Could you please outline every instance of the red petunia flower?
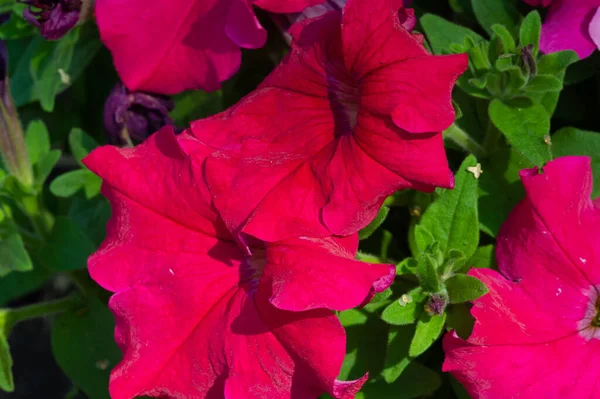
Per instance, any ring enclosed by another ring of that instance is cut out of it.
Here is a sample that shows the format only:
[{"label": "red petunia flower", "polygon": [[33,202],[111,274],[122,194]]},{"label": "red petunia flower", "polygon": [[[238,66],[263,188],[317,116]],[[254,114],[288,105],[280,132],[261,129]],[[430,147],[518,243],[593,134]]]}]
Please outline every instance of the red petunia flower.
[{"label": "red petunia flower", "polygon": [[150,3],[143,0],[96,0],[95,13],[102,40],[112,53],[116,68],[122,80],[130,91],[144,91],[165,94],[173,94],[189,89],[217,90],[221,82],[228,79],[238,70],[241,58],[240,48],[260,48],[265,44],[267,34],[254,14],[253,4],[266,10],[279,13],[300,11],[306,7],[320,3],[325,0],[155,0]]},{"label": "red petunia flower", "polygon": [[504,225],[498,237],[497,256],[500,272],[482,269],[470,272],[488,286],[490,293],[475,301],[472,313],[476,320],[472,335],[465,342],[451,332],[443,339],[446,358],[443,369],[452,373],[462,382],[474,398],[597,398],[600,372],[593,362],[600,352],[600,229],[600,203],[591,201],[592,178],[590,160],[586,157],[564,157],[551,162],[540,172],[536,169],[522,171],[521,176],[527,196],[513,211]]},{"label": "red petunia flower", "polygon": [[453,187],[453,177],[448,167],[440,132],[453,122],[455,115],[451,102],[451,93],[454,82],[467,66],[466,55],[432,56],[422,46],[422,37],[409,34],[397,16],[402,0],[349,0],[343,12],[334,11],[313,19],[303,21],[290,28],[294,39],[291,52],[257,89],[232,108],[214,117],[192,123],[193,134],[205,143],[219,150],[207,160],[207,179],[216,204],[230,230],[243,231],[266,241],[274,241],[298,235],[322,236],[351,234],[365,226],[373,219],[385,198],[396,190],[409,188],[430,191],[436,186]]},{"label": "red petunia flower", "polygon": [[357,237],[316,239],[303,237],[267,244],[248,238],[250,253],[239,248],[213,209],[207,187],[202,182],[203,157],[210,151],[186,132],[177,137],[167,126],[136,148],[122,149],[107,146],[94,151],[85,160],[86,165],[105,180],[102,191],[112,204],[113,214],[107,228],[107,239],[89,261],[90,274],[101,286],[115,293],[109,302],[117,323],[115,337],[125,356],[111,374],[110,391],[113,399],[127,399],[139,396],[177,398],[313,399],[325,391],[336,398],[352,399],[366,379],[346,382],[336,380],[345,352],[345,331],[330,309],[341,310],[356,306],[391,284],[396,271],[392,265],[374,265],[353,260],[358,244]]}]

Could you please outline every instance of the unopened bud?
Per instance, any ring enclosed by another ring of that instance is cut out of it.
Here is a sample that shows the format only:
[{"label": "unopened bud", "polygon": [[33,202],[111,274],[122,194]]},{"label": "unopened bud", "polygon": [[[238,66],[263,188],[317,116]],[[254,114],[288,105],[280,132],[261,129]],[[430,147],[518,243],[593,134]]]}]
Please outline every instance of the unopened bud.
[{"label": "unopened bud", "polygon": [[17,0],[29,6],[23,12],[24,19],[32,25],[38,27],[42,36],[48,40],[56,40],[61,38],[74,27],[75,27],[79,20],[82,7],[82,0]]},{"label": "unopened bud", "polygon": [[157,95],[146,93],[129,91],[122,83],[118,83],[110,93],[104,108],[104,124],[109,140],[112,144],[132,144],[130,140],[142,141],[164,126],[174,124],[169,115],[174,106],[173,102],[167,96]]},{"label": "unopened bud", "polygon": [[8,75],[8,54],[4,42],[0,42],[0,150],[4,164],[9,173],[16,177],[24,186],[31,186],[33,183],[33,173],[31,164],[29,160],[25,144],[23,130],[11,96]]}]

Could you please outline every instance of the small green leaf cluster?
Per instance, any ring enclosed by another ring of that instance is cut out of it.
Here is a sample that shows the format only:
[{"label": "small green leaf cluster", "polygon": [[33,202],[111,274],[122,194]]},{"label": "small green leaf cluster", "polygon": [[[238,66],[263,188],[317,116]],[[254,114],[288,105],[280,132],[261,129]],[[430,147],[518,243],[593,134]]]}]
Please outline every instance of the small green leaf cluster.
[{"label": "small green leaf cluster", "polygon": [[[403,293],[385,308],[381,316],[383,320],[392,325],[400,326],[416,324],[416,328],[408,349],[408,357],[417,357],[427,350],[439,337],[446,324],[450,308],[476,299],[487,293],[487,289],[481,281],[466,274],[473,264],[471,258],[475,255],[479,242],[479,232],[477,202],[478,179],[474,176],[479,165],[473,156],[469,156],[463,163],[456,175],[455,190],[440,190],[439,194],[411,229],[411,250],[414,256],[405,259],[397,265],[397,275],[414,281],[417,286]],[[451,328],[462,329],[461,325],[450,325]]]}]

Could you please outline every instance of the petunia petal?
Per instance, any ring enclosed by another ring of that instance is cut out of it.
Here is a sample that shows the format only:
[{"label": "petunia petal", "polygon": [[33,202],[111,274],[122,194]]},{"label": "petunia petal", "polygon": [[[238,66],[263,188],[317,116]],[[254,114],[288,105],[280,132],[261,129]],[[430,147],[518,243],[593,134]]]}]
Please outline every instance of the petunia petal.
[{"label": "petunia petal", "polygon": [[326,0],[252,0],[253,4],[261,8],[271,12],[278,13],[288,13],[299,12],[303,10],[304,8],[323,3]]},{"label": "petunia petal", "polygon": [[[531,205],[530,211],[544,228],[539,228],[558,251],[562,253],[562,256],[557,255],[557,259],[566,259],[569,263],[569,268],[564,268],[560,274],[556,272],[562,279],[578,270],[581,276],[587,280],[589,285],[600,285],[600,271],[596,266],[600,260],[600,248],[597,244],[600,240],[600,231],[596,228],[600,222],[600,212],[591,202],[592,179],[591,160],[587,157],[563,157],[550,162],[543,168],[543,172],[539,172],[535,169],[526,170],[521,172],[521,176],[526,193]],[[544,248],[551,248],[550,243]],[[550,267],[558,261],[547,265]]]},{"label": "petunia petal", "polygon": [[[205,186],[195,184],[202,176],[202,165],[194,163],[185,154],[197,152],[202,160],[211,149],[203,145],[190,135],[184,133],[176,138],[171,127],[165,127],[137,147],[119,149],[112,146],[105,146],[97,149],[84,159],[85,165],[118,191],[150,209],[200,231],[216,234],[215,227],[218,217],[212,206],[211,196]],[[161,162],[155,161],[161,158]]]},{"label": "petunia petal", "polygon": [[249,0],[232,0],[226,24],[226,32],[229,38],[237,45],[243,48],[260,48],[265,44],[267,37],[267,32],[261,25],[256,16]]},{"label": "petunia petal", "polygon": [[[395,275],[394,265],[372,264],[356,261],[354,255],[356,251],[347,251],[338,240],[333,238],[321,239],[313,239],[302,237],[287,240],[267,246],[267,257],[262,284],[270,284],[273,290],[269,302],[281,310],[299,311],[322,308],[342,311],[358,306],[368,298],[370,294],[383,291],[393,282]],[[354,235],[353,240],[358,241]]]},{"label": "petunia petal", "polygon": [[146,2],[141,0],[98,0],[95,7],[96,17],[102,40],[112,53],[116,68],[121,78],[128,88],[133,91],[146,91],[167,94],[173,94],[189,89],[217,90],[221,82],[232,76],[238,69],[241,56],[240,50],[224,32],[229,12],[229,2],[218,0],[191,1],[187,0],[156,0],[150,8]]},{"label": "petunia petal", "polygon": [[551,53],[564,50],[573,50],[582,58],[588,57],[597,47],[590,36],[589,25],[597,9],[600,4],[594,0],[571,1],[569,0],[554,0],[551,5],[546,16],[542,29],[540,44],[540,49],[546,53]]}]

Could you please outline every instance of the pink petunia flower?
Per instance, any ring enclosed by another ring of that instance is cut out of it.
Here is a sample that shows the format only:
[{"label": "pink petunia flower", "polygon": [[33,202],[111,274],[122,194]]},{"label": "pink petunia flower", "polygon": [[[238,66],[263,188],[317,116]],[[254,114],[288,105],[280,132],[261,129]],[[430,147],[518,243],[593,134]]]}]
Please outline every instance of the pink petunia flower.
[{"label": "pink petunia flower", "polygon": [[275,241],[297,235],[323,236],[353,234],[373,219],[385,198],[396,190],[409,188],[430,191],[437,187],[453,187],[453,177],[448,165],[440,132],[453,122],[455,115],[451,102],[452,87],[457,78],[467,67],[466,55],[432,56],[422,47],[422,37],[413,35],[404,28],[398,16],[402,0],[349,0],[343,12],[333,11],[317,18],[304,20],[290,28],[294,39],[291,52],[257,89],[228,110],[214,117],[192,123],[192,131],[197,138],[220,151],[207,159],[207,177],[216,205],[231,231],[243,231],[266,241]]},{"label": "pink petunia flower", "polygon": [[170,127],[165,127],[137,148],[119,149],[108,146],[95,150],[85,160],[86,165],[105,180],[102,191],[112,204],[113,213],[107,227],[107,239],[89,261],[90,275],[103,287],[115,293],[109,302],[116,319],[115,337],[124,354],[123,359],[111,373],[110,390],[113,399],[129,399],[141,395],[175,399],[233,398],[256,399],[313,399],[324,392],[341,399],[352,399],[366,378],[345,382],[336,380],[345,354],[345,331],[331,310],[347,309],[358,305],[389,286],[396,274],[393,265],[374,265],[353,260],[358,244],[357,237],[319,239],[303,237],[267,244],[249,238],[251,253],[241,249],[234,241],[213,209],[206,185],[202,183],[202,158],[209,150],[186,132],[176,137]]},{"label": "pink petunia flower", "polygon": [[549,7],[548,12],[543,25],[540,43],[540,49],[545,53],[551,53],[564,50],[574,50],[581,59],[588,57],[595,50],[600,47],[600,0],[525,0],[529,5]]},{"label": "pink petunia flower", "polygon": [[598,398],[599,369],[593,363],[600,350],[600,229],[600,203],[591,201],[592,178],[590,158],[584,157],[563,157],[548,163],[541,173],[534,169],[521,171],[521,176],[526,192],[526,198],[514,209],[502,228],[498,238],[497,256],[500,272],[484,269],[475,270],[470,273],[484,282],[490,290],[488,294],[475,301],[472,313],[476,321],[472,334],[466,342],[449,332],[444,338],[444,349],[447,355],[442,370],[450,372],[460,380],[474,398]]},{"label": "pink petunia flower", "polygon": [[268,11],[280,13],[300,11],[306,7],[320,3],[325,0],[156,0],[151,3],[141,0],[97,0],[95,9],[98,26],[102,40],[112,53],[116,68],[122,80],[130,91],[144,91],[165,94],[173,94],[189,89],[217,90],[221,82],[228,79],[238,70],[241,58],[240,48],[261,48],[266,40],[266,32],[254,14],[253,4]]}]

